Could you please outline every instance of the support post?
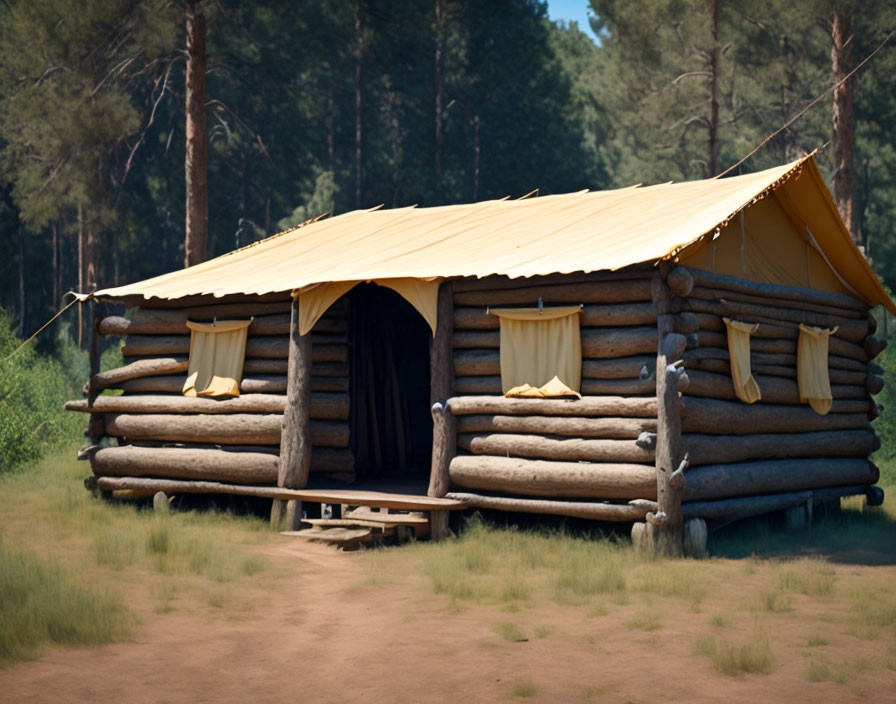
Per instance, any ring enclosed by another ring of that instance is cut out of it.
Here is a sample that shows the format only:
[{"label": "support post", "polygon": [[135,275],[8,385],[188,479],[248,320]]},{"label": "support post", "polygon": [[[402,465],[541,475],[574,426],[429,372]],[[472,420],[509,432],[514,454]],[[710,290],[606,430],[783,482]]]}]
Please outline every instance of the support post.
[{"label": "support post", "polygon": [[683,547],[683,522],[681,504],[685,486],[684,473],[689,465],[682,448],[680,391],[686,387],[688,380],[681,361],[687,342],[685,336],[675,331],[676,323],[674,312],[679,306],[674,293],[687,295],[693,285],[689,272],[681,266],[664,273],[662,265],[652,280],[652,296],[657,315],[658,344],[657,351],[657,444],[655,453],[658,511],[647,515],[648,530],[653,533],[657,547],[666,553],[681,554]]},{"label": "support post", "polygon": [[441,498],[446,495],[450,488],[448,465],[456,453],[456,420],[447,407],[447,400],[453,393],[454,380],[452,338],[453,328],[453,286],[451,282],[443,282],[440,286],[438,294],[437,323],[436,330],[430,349],[431,404],[433,420],[433,439],[431,473],[428,496]]},{"label": "support post", "polygon": [[[310,404],[311,334],[301,335],[299,331],[299,297],[293,293],[291,313],[287,379],[287,399],[281,429],[278,486],[291,489],[301,489],[307,486],[311,463]],[[296,530],[301,520],[301,507],[299,502],[274,500],[272,507],[271,524],[276,525],[286,523],[286,530]]]}]

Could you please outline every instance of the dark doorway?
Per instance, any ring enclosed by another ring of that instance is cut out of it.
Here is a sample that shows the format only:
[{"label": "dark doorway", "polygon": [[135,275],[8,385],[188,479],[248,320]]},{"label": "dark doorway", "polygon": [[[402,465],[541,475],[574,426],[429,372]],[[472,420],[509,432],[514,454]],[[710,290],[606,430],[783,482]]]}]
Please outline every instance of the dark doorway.
[{"label": "dark doorway", "polygon": [[425,479],[429,474],[432,440],[432,423],[430,411],[430,380],[429,351],[431,331],[426,321],[409,303],[393,290],[373,284],[360,284],[349,293],[350,395],[350,435],[358,479]]}]

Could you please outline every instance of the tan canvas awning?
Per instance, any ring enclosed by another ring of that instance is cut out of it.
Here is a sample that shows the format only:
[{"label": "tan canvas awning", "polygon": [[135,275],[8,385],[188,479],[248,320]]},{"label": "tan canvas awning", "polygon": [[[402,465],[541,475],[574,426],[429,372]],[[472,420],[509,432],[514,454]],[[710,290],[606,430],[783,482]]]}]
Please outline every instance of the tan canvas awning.
[{"label": "tan canvas awning", "polygon": [[780,191],[825,254],[852,289],[870,305],[882,303],[896,314],[895,307],[846,231],[811,157],[764,171],[736,177],[601,191],[425,208],[413,207],[356,211],[307,224],[195,266],[125,286],[97,291],[98,296],[176,299],[191,295],[261,294],[293,291],[329,282],[488,276],[497,274],[516,277],[583,271],[615,270],[636,263],[667,258],[719,231],[738,213],[769,193]]}]

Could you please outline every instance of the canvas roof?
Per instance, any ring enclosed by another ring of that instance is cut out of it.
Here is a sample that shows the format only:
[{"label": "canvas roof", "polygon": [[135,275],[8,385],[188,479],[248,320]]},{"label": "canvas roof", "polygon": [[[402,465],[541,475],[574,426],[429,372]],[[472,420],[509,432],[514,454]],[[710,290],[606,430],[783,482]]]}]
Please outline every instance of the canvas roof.
[{"label": "canvas roof", "polygon": [[537,197],[520,200],[495,200],[469,204],[433,207],[360,210],[306,224],[194,266],[124,286],[96,291],[95,296],[175,299],[191,295],[261,294],[292,291],[320,283],[397,278],[482,277],[498,274],[513,277],[619,269],[632,264],[677,256],[683,249],[716,232],[742,209],[776,189],[791,191],[791,200],[812,202],[799,213],[825,253],[851,287],[870,305],[881,303],[896,314],[896,308],[848,234],[811,156],[757,173],[726,178]]}]

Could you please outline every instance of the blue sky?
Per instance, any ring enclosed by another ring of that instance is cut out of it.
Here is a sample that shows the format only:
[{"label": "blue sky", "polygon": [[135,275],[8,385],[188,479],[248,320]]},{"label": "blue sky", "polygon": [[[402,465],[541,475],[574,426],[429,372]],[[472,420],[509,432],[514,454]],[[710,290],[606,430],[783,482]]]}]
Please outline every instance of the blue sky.
[{"label": "blue sky", "polygon": [[548,12],[549,16],[552,20],[577,21],[579,29],[595,40],[595,36],[591,31],[588,20],[589,8],[589,4],[588,0],[548,0]]}]

